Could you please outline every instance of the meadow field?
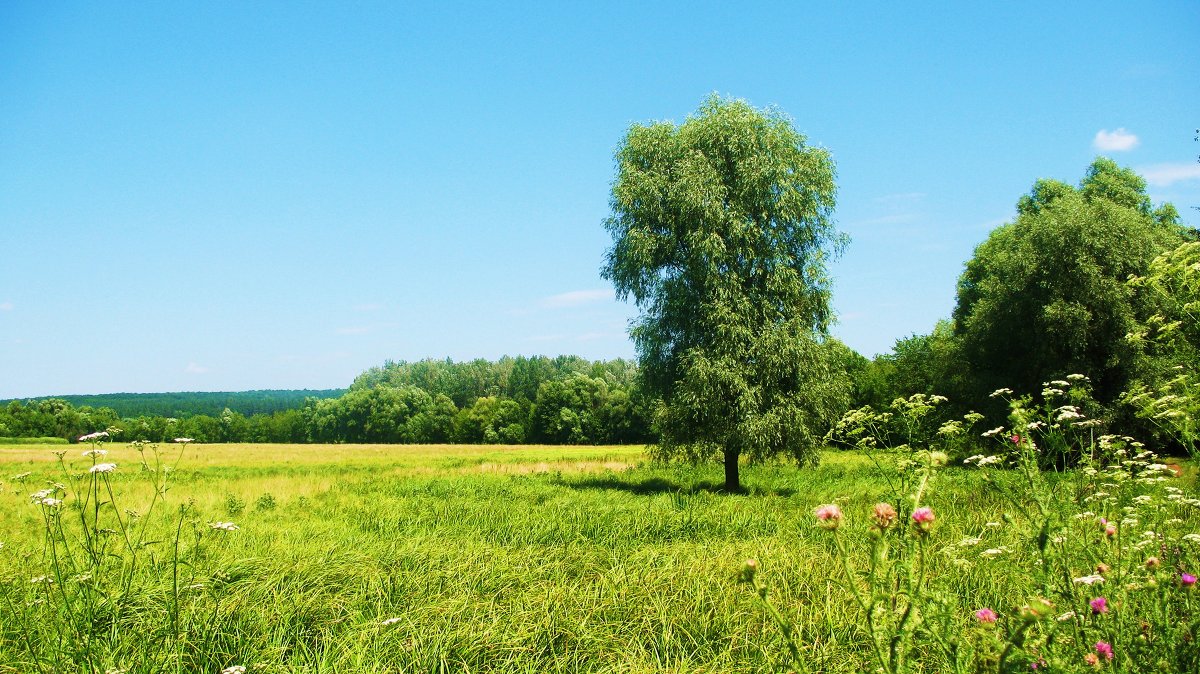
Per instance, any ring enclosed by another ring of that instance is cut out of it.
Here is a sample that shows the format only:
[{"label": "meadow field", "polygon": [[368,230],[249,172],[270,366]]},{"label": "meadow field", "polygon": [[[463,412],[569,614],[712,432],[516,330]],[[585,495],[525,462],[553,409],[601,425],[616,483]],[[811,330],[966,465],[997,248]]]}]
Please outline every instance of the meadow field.
[{"label": "meadow field", "polygon": [[[905,456],[826,451],[818,467],[800,469],[783,463],[743,467],[744,494],[721,494],[721,466],[652,465],[641,446],[299,445],[95,445],[0,446],[0,672],[559,672],[654,672],[875,671],[899,643],[910,669],[928,671],[1027,671],[1041,663],[1051,670],[1183,671],[1197,660],[1195,575],[1200,559],[1200,509],[1191,465],[1179,476],[1137,470],[1132,461],[1030,478],[1019,470],[919,466]],[[911,529],[902,503],[915,475],[930,520]],[[879,518],[879,502],[896,503],[901,522]],[[1037,514],[1045,497],[1058,504],[1049,517]],[[1100,590],[1108,603],[1095,611]]]}]

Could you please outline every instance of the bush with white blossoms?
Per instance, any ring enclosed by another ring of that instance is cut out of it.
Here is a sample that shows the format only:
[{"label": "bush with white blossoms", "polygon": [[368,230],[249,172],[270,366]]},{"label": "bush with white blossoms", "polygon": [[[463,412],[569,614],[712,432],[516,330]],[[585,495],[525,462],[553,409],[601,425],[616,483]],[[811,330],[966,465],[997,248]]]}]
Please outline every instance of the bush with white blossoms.
[{"label": "bush with white blossoms", "polygon": [[[192,650],[187,634],[205,629],[206,617],[189,612],[194,594],[206,590],[201,573],[203,527],[191,503],[167,506],[170,468],[156,445],[136,442],[129,445],[137,463],[106,461],[111,452],[103,445],[111,434],[99,431],[79,438],[92,446],[81,453],[86,465],[68,462],[65,451],[56,451],[61,480],[29,494],[29,502],[40,511],[43,541],[40,558],[27,559],[35,571],[22,586],[0,587],[7,604],[2,625],[18,652],[0,652],[0,671],[6,671],[4,664],[20,665],[20,671],[50,671],[125,672],[113,642],[123,623],[147,611],[161,614],[160,632],[140,635],[159,644],[140,656],[136,671],[186,671],[194,668],[183,665]],[[122,505],[124,487],[136,480],[149,480],[150,499],[135,512]],[[225,533],[239,530],[232,522],[212,522],[210,527]],[[120,466],[137,465],[136,470],[122,471]],[[225,671],[246,671],[237,665]]]},{"label": "bush with white blossoms", "polygon": [[[1104,424],[1091,422],[1069,393],[1087,382],[1079,375],[1047,383],[1045,393],[1053,401],[1035,409],[1024,399],[1010,400],[1009,424],[981,433],[997,450],[967,458],[965,472],[981,480],[985,495],[1007,506],[980,534],[949,541],[939,541],[938,525],[956,517],[954,509],[927,505],[938,497],[934,478],[942,470],[937,451],[874,454],[878,466],[890,459],[895,467],[888,489],[893,499],[865,512],[846,512],[836,504],[821,505],[813,515],[818,530],[829,538],[841,568],[833,576],[858,609],[866,629],[862,638],[876,671],[1027,672],[1169,672],[1200,671],[1200,590],[1195,587],[1200,561],[1200,500],[1190,496],[1156,455],[1132,438],[1095,433]],[[751,560],[743,570],[743,579],[753,583],[775,622],[783,629],[793,667],[807,672],[817,649],[798,642],[758,576],[759,562]],[[857,411],[858,430],[848,429],[858,446],[870,450],[881,441],[870,435],[872,415]],[[934,557],[946,558],[958,573],[932,572]],[[983,545],[1000,534],[1005,545]],[[970,574],[973,584],[964,586],[961,574]],[[1061,471],[1065,456],[1075,468]],[[989,568],[996,572],[992,583],[985,582]],[[1003,389],[994,395],[1007,398],[1012,392]],[[857,541],[866,536],[865,554]]]}]

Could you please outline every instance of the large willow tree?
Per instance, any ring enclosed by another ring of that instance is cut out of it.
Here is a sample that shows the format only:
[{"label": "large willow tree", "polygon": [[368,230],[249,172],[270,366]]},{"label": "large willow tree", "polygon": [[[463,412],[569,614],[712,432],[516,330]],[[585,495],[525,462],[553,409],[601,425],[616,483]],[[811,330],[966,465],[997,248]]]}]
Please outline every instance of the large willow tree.
[{"label": "large willow tree", "polygon": [[644,389],[663,400],[655,419],[661,439],[655,450],[660,457],[699,460],[719,457],[724,461],[726,490],[739,490],[739,457],[758,459],[784,453],[803,463],[814,461],[821,434],[841,410],[848,391],[844,375],[831,367],[824,340],[830,319],[830,285],[825,262],[842,241],[830,222],[835,203],[834,166],[826,150],[809,147],[787,117],[777,110],[760,111],[741,101],[713,96],[682,124],[663,122],[632,125],[616,153],[617,176],[612,189],[611,215],[604,224],[615,240],[602,271],[622,300],[632,296],[641,313],[631,328]]}]

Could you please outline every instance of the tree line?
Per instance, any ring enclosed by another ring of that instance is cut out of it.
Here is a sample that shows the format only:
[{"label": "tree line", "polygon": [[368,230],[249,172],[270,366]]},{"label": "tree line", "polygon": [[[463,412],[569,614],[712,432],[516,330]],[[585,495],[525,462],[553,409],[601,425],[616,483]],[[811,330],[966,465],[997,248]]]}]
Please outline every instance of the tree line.
[{"label": "tree line", "polygon": [[[217,417],[227,409],[244,415],[271,414],[301,407],[308,398],[327,398],[341,396],[347,389],[306,390],[261,390],[234,392],[112,393],[106,394],[44,396],[24,400],[28,402],[55,398],[62,400],[76,407],[109,408],[122,418],[143,416],[182,417],[200,414]],[[0,400],[0,406],[7,404],[15,399]]]},{"label": "tree line", "polygon": [[11,401],[0,407],[0,437],[55,437],[73,439],[89,433],[107,430],[118,440],[168,441],[185,436],[198,442],[469,443],[623,444],[653,441],[649,422],[653,402],[638,393],[635,364],[625,360],[591,361],[575,356],[521,357],[459,362],[449,360],[391,361],[362,373],[343,394],[335,397],[308,396],[294,408],[250,415],[227,408],[215,414],[153,415],[123,416],[109,406],[74,405],[61,398]]}]

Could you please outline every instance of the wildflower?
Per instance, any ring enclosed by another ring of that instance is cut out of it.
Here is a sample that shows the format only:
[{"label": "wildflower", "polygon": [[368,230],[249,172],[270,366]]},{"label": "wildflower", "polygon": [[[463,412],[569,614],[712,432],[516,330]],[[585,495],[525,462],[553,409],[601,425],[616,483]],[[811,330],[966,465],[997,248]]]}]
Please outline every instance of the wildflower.
[{"label": "wildflower", "polygon": [[1157,556],[1152,556],[1146,559],[1145,564],[1146,568],[1151,570],[1155,569],[1159,567],[1161,562]]},{"label": "wildflower", "polygon": [[982,537],[967,537],[962,540],[958,545],[961,547],[969,547],[977,545],[982,541]]},{"label": "wildflower", "polygon": [[1068,611],[1056,617],[1056,622],[1065,622],[1075,617],[1076,613],[1073,611]]},{"label": "wildflower", "polygon": [[1098,574],[1094,574],[1073,579],[1073,583],[1091,585],[1105,582],[1105,578]]},{"label": "wildflower", "polygon": [[981,434],[982,437],[992,437],[1001,433],[1004,431],[1004,427],[997,427]]},{"label": "wildflower", "polygon": [[[753,582],[759,568],[759,564],[756,559],[750,558],[745,561],[741,570],[739,578],[740,582],[744,582],[748,583]],[[386,620],[383,624],[390,624]]]},{"label": "wildflower", "polygon": [[400,617],[393,617],[384,620],[380,622],[380,625],[385,626],[389,626],[398,623],[402,620]]},{"label": "wildflower", "polygon": [[891,504],[884,502],[875,504],[873,508],[872,518],[875,524],[881,531],[889,528],[894,524],[897,517],[897,512]]},{"label": "wildflower", "polygon": [[239,530],[241,528],[231,522],[211,522],[209,525],[210,529],[230,532]]},{"label": "wildflower", "polygon": [[924,506],[915,510],[912,514],[912,518],[920,533],[927,533],[936,518],[931,508],[927,506]]},{"label": "wildflower", "polygon": [[1195,575],[1184,572],[1181,575],[1180,581],[1182,586],[1189,588],[1195,585],[1197,579]]},{"label": "wildflower", "polygon": [[1084,657],[1084,662],[1089,666],[1095,667],[1099,665],[1099,656],[1095,653],[1087,653]]},{"label": "wildflower", "polygon": [[43,575],[41,576],[37,576],[30,579],[30,584],[51,584],[54,582],[53,578]]},{"label": "wildflower", "polygon": [[1018,434],[1013,434],[1010,438],[1011,442],[1015,445],[1016,445],[1020,444],[1021,440],[1021,436]]},{"label": "wildflower", "polygon": [[1043,618],[1047,616],[1053,608],[1053,604],[1047,599],[1040,597],[1036,597],[1027,604],[1021,607],[1019,612],[1022,617],[1029,620],[1035,620]]},{"label": "wildflower", "polygon": [[988,397],[998,397],[1004,395],[1010,395],[1014,392],[1009,388],[1000,388],[991,393]]},{"label": "wildflower", "polygon": [[1061,389],[1052,387],[1048,387],[1042,390],[1042,396],[1048,398],[1054,396],[1059,396],[1064,395],[1064,391]]},{"label": "wildflower", "polygon": [[1109,609],[1106,598],[1102,596],[1093,599],[1088,603],[1094,614],[1098,615],[1107,613]]},{"label": "wildflower", "polygon": [[1073,381],[1088,381],[1089,379],[1086,375],[1080,374],[1074,373],[1076,374],[1070,374],[1066,376],[1066,379]]},{"label": "wildflower", "polygon": [[1200,544],[1200,534],[1194,533],[1190,533],[1182,536],[1182,540],[1194,543]]},{"label": "wildflower", "polygon": [[109,451],[102,449],[92,449],[82,453],[82,456],[90,458],[107,455]]},{"label": "wildflower", "polygon": [[1113,658],[1113,651],[1112,647],[1108,642],[1100,641],[1093,645],[1098,655],[1103,656],[1106,660],[1111,661]]},{"label": "wildflower", "polygon": [[233,665],[222,670],[220,674],[245,674],[246,670],[246,666],[237,665]]},{"label": "wildflower", "polygon": [[1101,562],[1096,565],[1096,574],[1103,574],[1108,572],[1110,567],[1106,563]]},{"label": "wildflower", "polygon": [[1000,548],[993,548],[982,551],[980,554],[981,557],[989,558],[993,558],[1001,554],[1005,551]]},{"label": "wildflower", "polygon": [[109,473],[115,470],[118,466],[114,463],[99,463],[89,468],[89,473],[95,474],[98,473]]},{"label": "wildflower", "polygon": [[88,442],[110,437],[108,431],[99,431],[88,434],[78,437],[78,442]]},{"label": "wildflower", "polygon": [[41,505],[52,508],[56,508],[62,505],[62,500],[60,499],[47,497],[38,501]]},{"label": "wildflower", "polygon": [[996,623],[998,617],[995,611],[990,608],[984,608],[977,610],[974,614],[979,622],[988,625]]},{"label": "wildflower", "polygon": [[1117,531],[1116,526],[1110,523],[1105,524],[1104,532],[1107,537],[1111,538],[1116,535]]},{"label": "wildflower", "polygon": [[194,439],[185,437],[178,437],[173,439],[173,442],[178,443],[187,443],[194,442]]},{"label": "wildflower", "polygon": [[828,529],[837,529],[843,517],[842,510],[835,504],[826,504],[816,508],[815,515],[819,521],[819,525]]}]

